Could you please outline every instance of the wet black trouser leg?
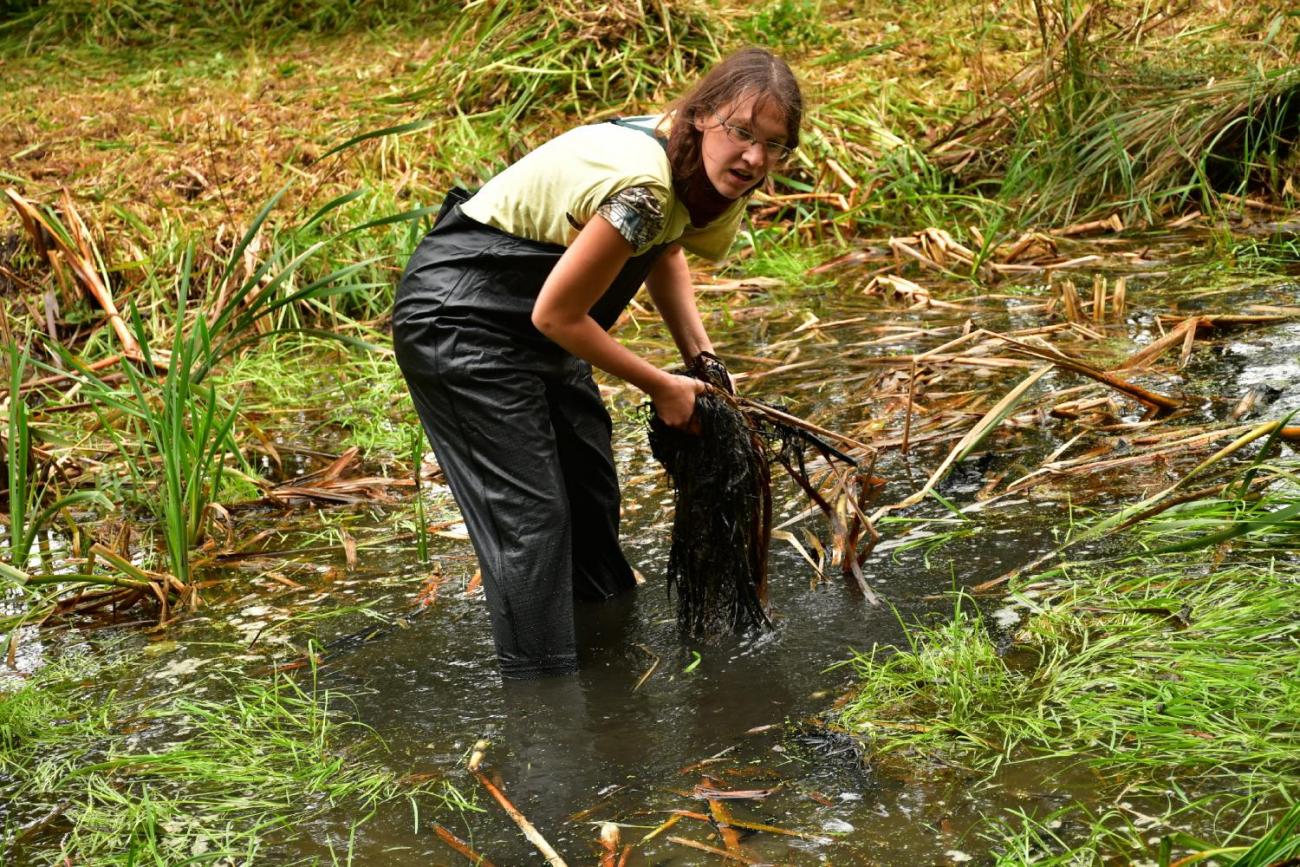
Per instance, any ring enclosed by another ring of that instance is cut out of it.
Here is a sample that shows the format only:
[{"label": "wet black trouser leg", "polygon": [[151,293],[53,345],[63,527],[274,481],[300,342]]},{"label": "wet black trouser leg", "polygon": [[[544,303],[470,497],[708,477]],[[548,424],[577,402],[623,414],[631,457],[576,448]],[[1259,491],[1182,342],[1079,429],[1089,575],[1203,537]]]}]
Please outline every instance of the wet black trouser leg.
[{"label": "wet black trouser leg", "polygon": [[398,358],[423,425],[465,520],[480,564],[502,675],[526,678],[572,673],[576,668],[572,598],[605,599],[636,586],[618,543],[619,489],[610,446],[612,425],[586,363],[571,356],[544,357],[517,346],[483,346],[470,343],[455,325],[432,321],[394,336]]}]

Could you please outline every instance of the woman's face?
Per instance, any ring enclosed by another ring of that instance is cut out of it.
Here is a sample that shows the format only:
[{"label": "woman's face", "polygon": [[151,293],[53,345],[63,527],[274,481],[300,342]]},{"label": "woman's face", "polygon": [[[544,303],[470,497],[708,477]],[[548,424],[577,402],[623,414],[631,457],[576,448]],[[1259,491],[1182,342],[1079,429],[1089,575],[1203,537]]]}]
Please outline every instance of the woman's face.
[{"label": "woman's face", "polygon": [[730,199],[737,199],[760,182],[778,161],[786,139],[785,118],[773,99],[759,100],[756,93],[722,104],[715,111],[693,121],[702,134],[701,146],[702,160],[708,178],[719,193]]}]

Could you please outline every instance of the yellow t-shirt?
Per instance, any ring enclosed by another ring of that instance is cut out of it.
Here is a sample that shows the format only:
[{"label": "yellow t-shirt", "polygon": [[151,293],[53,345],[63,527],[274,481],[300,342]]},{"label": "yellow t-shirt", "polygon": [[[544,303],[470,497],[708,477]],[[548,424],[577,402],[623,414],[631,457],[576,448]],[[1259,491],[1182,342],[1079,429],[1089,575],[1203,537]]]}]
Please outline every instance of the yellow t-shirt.
[{"label": "yellow t-shirt", "polygon": [[[671,180],[671,169],[662,144],[644,132],[611,123],[600,123],[575,128],[541,145],[488,181],[460,210],[470,218],[524,238],[567,247],[610,195],[631,187],[645,187],[659,200],[664,218],[660,233],[633,253],[638,255],[659,244],[678,242],[689,252],[714,261],[727,255],[744,213],[745,199],[737,200],[712,222],[702,227],[692,227],[686,206],[677,199]],[[659,117],[645,120],[652,129]]]}]

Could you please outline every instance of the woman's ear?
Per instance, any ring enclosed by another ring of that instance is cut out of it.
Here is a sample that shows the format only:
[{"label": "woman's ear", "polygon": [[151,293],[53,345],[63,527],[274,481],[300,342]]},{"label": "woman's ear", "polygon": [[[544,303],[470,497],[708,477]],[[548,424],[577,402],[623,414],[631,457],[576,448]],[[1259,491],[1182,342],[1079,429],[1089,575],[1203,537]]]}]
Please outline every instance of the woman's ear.
[{"label": "woman's ear", "polygon": [[704,123],[699,112],[695,112],[692,118],[692,123],[694,127],[698,132],[703,133],[705,129]]}]

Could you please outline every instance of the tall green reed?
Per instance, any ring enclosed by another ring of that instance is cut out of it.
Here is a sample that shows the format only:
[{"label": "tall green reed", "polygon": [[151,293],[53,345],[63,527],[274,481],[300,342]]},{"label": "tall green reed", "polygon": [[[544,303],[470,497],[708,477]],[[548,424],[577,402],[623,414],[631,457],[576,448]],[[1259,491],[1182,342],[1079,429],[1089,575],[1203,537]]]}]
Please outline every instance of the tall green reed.
[{"label": "tall green reed", "polygon": [[32,553],[41,532],[59,513],[75,505],[94,503],[111,510],[112,505],[101,493],[93,491],[76,491],[58,496],[46,503],[51,488],[47,473],[40,478],[32,478],[32,469],[34,465],[29,409],[23,394],[24,374],[30,362],[30,346],[26,345],[21,349],[13,342],[7,342],[5,347],[10,372],[7,411],[5,445],[5,460],[7,479],[7,542],[6,551],[9,567],[4,573],[7,578],[18,581],[25,579]]},{"label": "tall green reed", "polygon": [[[193,247],[187,247],[183,255],[171,352],[165,358],[152,349],[138,309],[132,308],[131,322],[143,353],[143,372],[125,364],[128,391],[124,394],[94,379],[92,393],[99,403],[119,410],[128,421],[131,437],[124,437],[112,424],[105,424],[149,508],[160,523],[170,574],[188,584],[191,576],[190,551],[200,542],[209,507],[220,484],[227,457],[238,450],[232,433],[239,405],[223,406],[211,384],[203,388],[194,372],[212,356],[209,328],[200,316],[189,332],[183,327],[193,262]],[[156,461],[157,484],[151,482]]]}]

